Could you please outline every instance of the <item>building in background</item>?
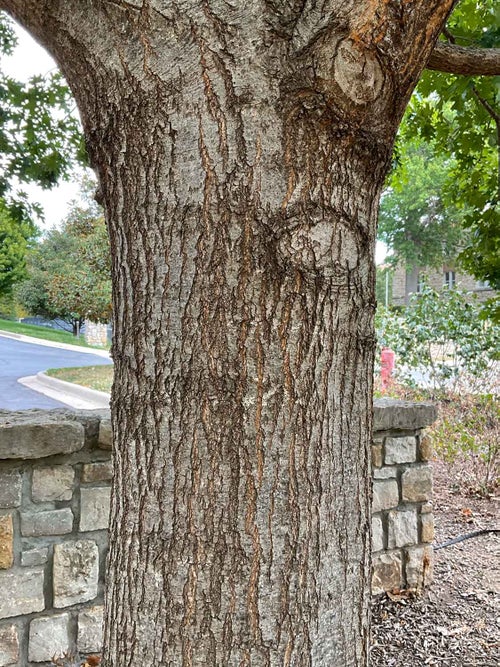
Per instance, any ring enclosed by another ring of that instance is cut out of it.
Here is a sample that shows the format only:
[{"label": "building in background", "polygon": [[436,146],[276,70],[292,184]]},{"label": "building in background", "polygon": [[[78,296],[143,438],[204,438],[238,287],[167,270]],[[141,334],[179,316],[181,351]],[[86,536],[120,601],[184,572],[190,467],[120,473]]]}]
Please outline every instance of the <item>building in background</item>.
[{"label": "building in background", "polygon": [[397,306],[407,305],[412,294],[421,292],[424,283],[433,288],[439,290],[457,287],[464,291],[476,294],[480,301],[485,301],[493,297],[496,292],[489,284],[478,280],[467,274],[457,270],[451,265],[443,265],[440,269],[422,268],[406,269],[405,265],[399,264],[395,268],[392,280],[392,305]]}]

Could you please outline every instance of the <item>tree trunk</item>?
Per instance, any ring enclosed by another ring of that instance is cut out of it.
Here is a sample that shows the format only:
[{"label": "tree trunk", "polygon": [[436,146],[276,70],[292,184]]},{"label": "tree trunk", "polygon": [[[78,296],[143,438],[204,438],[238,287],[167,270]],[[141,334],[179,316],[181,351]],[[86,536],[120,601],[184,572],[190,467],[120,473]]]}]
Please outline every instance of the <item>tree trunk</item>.
[{"label": "tree trunk", "polygon": [[[374,296],[372,263],[376,207],[390,145],[381,161],[377,146],[332,145],[332,136],[346,133],[325,109],[312,111],[260,101],[259,115],[248,112],[239,101],[223,104],[225,92],[214,64],[199,103],[180,93],[175,100],[176,117],[160,117],[145,97],[137,114],[123,114],[123,177],[104,186],[113,246],[115,291],[113,423],[117,445],[110,566],[105,664],[110,665],[366,665],[369,538],[368,444],[370,439]],[[164,187],[152,187],[157,170],[165,173]],[[254,79],[254,88],[269,90],[268,79]]]},{"label": "tree trunk", "polygon": [[99,175],[113,255],[115,380],[112,399],[115,474],[111,517],[104,666],[351,667],[367,665],[370,537],[369,466],[374,338],[374,249],[377,206],[398,122],[413,86],[452,3],[426,0],[396,22],[396,3],[381,2],[381,16],[367,3],[334,2],[323,14],[308,5],[279,10],[266,3],[246,2],[237,10],[225,3],[160,3],[67,1],[53,16],[34,2],[3,2],[52,48],[75,92],[83,118],[91,160]]}]

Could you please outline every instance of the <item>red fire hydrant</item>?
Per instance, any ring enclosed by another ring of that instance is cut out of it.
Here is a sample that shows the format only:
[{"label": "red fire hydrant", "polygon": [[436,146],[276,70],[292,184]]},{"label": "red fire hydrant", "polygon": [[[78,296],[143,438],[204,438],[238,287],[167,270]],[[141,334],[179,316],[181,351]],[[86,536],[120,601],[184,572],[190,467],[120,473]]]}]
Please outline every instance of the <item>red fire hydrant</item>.
[{"label": "red fire hydrant", "polygon": [[381,380],[382,388],[386,388],[390,385],[392,373],[394,369],[395,365],[395,352],[389,348],[383,347],[381,353]]}]

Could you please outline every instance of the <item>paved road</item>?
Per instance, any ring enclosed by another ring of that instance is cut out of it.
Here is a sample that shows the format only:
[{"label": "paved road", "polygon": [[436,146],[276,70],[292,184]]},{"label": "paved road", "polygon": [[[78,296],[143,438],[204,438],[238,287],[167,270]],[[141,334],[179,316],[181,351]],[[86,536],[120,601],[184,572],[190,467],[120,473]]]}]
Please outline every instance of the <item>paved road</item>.
[{"label": "paved road", "polygon": [[36,374],[49,368],[71,367],[97,365],[111,363],[108,359],[92,354],[71,351],[23,342],[0,336],[0,409],[15,410],[33,408],[41,408],[46,409],[63,407],[68,408],[68,406],[25,387],[17,382],[18,378]]}]

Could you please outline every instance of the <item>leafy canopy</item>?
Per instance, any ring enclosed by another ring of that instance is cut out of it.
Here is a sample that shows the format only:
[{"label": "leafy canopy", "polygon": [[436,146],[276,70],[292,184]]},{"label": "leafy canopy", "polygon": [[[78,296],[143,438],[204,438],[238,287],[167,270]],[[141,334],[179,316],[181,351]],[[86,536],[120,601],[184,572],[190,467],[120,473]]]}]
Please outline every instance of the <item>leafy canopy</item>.
[{"label": "leafy canopy", "polygon": [[[468,232],[464,237],[466,244],[458,258],[467,271],[471,272],[476,278],[487,281],[500,290],[500,172],[499,168],[500,114],[500,77],[465,77],[427,70],[423,74],[411,101],[402,124],[399,139],[400,152],[404,153],[405,146],[414,142],[416,137],[430,145],[434,153],[446,156],[448,173],[442,184],[442,200],[459,212],[462,225]],[[450,17],[441,39],[464,46],[500,47],[500,4],[495,0],[462,0]],[[405,173],[400,167],[391,177],[392,181],[403,181]]]},{"label": "leafy canopy", "polygon": [[[71,93],[58,72],[44,76],[32,77],[27,83],[19,82],[0,71],[0,198],[10,210],[12,218],[22,220],[35,214],[42,215],[38,206],[29,203],[27,195],[18,189],[18,184],[33,182],[46,189],[53,187],[60,179],[69,177],[74,159],[84,159],[84,148],[78,120],[72,112],[75,106]],[[10,55],[17,44],[13,23],[2,13],[0,17],[0,55]]]},{"label": "leafy canopy", "polygon": [[434,149],[432,145],[420,139],[408,139],[400,144],[398,157],[400,161],[398,168],[389,175],[388,186],[381,199],[379,218],[379,239],[386,243],[395,253],[391,258],[394,262],[403,260],[409,268],[438,266],[447,260],[457,255],[459,244],[463,239],[463,211],[451,200],[446,196],[446,186],[451,172],[455,166],[455,159]]}]

